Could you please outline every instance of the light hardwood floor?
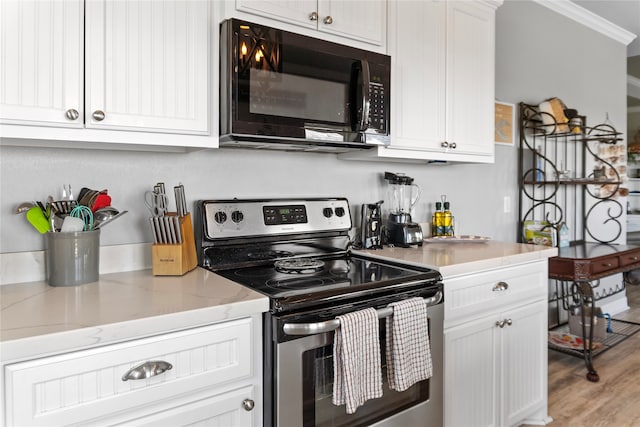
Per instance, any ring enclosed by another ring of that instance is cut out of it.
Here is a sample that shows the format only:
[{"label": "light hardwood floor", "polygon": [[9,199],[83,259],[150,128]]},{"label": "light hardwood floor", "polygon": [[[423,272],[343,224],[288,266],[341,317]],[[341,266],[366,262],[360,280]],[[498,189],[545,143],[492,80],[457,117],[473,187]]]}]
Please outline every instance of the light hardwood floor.
[{"label": "light hardwood floor", "polygon": [[[549,350],[549,414],[554,420],[550,427],[623,427],[640,426],[640,332],[639,332],[594,359],[594,366],[600,377],[599,383],[589,382],[586,378],[586,369],[582,359]],[[627,293],[630,309],[613,317],[617,319],[640,323],[640,285],[627,285]]]}]

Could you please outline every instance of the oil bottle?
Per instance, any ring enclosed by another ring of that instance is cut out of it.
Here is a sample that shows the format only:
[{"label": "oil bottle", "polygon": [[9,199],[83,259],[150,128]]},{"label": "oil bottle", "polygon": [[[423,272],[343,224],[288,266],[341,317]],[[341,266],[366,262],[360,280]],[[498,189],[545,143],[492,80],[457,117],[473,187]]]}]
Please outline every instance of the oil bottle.
[{"label": "oil bottle", "polygon": [[443,219],[442,202],[435,202],[435,211],[432,216],[431,233],[432,237],[441,236],[444,230],[443,229],[444,224]]}]

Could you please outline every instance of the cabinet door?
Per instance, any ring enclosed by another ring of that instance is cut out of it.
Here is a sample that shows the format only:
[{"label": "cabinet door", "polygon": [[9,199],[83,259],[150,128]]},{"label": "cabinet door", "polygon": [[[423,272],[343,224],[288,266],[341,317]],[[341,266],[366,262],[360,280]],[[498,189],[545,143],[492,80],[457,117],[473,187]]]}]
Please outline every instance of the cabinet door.
[{"label": "cabinet door", "polygon": [[447,2],[447,96],[447,140],[449,144],[455,143],[455,147],[452,151],[458,154],[480,154],[493,155],[494,151],[493,133],[495,92],[494,88],[495,60],[495,9],[470,1]]},{"label": "cabinet door", "polygon": [[78,127],[83,127],[83,49],[84,45],[83,22],[84,9],[82,0],[3,0],[0,4],[0,56],[2,64],[0,68],[0,122],[14,124]]},{"label": "cabinet door", "polygon": [[499,419],[497,410],[499,397],[498,388],[500,381],[500,329],[496,326],[497,316],[489,316],[446,330],[444,334],[444,358],[445,362],[444,381],[444,411],[445,426],[456,427],[464,426],[485,427],[498,426]]},{"label": "cabinet door", "polygon": [[437,1],[412,2],[392,0],[389,5],[389,52],[392,62],[391,147],[442,151],[441,144],[445,139],[445,3]]},{"label": "cabinet door", "polygon": [[504,417],[503,425],[514,425],[533,413],[538,408],[546,406],[547,374],[547,307],[545,301],[540,301],[504,313],[503,319],[511,319],[511,325],[502,328],[502,366],[505,372],[502,377],[501,394],[502,412]]},{"label": "cabinet door", "polygon": [[210,83],[208,77],[210,52],[218,50],[209,41],[209,2],[194,0],[169,0],[161,2],[152,0],[120,1],[93,0],[86,3],[86,102],[85,125],[89,128],[121,129],[181,133],[206,134],[209,128],[208,105]]},{"label": "cabinet door", "polygon": [[386,36],[386,1],[379,0],[359,1],[329,0],[318,0],[318,30],[344,37],[362,41],[379,46],[384,45]]},{"label": "cabinet door", "polygon": [[292,1],[286,0],[236,0],[236,8],[237,10],[297,25],[313,29],[317,29],[317,18],[311,18],[314,11],[317,15],[317,0],[296,0]]},{"label": "cabinet door", "polygon": [[160,426],[192,426],[196,425],[209,426],[240,427],[250,427],[256,425],[254,414],[250,411],[259,411],[258,407],[248,410],[244,408],[244,401],[249,399],[253,402],[255,391],[253,387],[246,387],[203,399],[167,410],[152,415],[116,425],[121,426],[140,427],[147,426],[151,427]]}]

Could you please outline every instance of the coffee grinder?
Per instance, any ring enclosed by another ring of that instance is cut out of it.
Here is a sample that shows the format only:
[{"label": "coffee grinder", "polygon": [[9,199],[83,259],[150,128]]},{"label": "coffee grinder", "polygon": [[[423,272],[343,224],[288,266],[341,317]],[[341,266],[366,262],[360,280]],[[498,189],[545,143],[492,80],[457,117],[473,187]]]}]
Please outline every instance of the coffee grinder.
[{"label": "coffee grinder", "polygon": [[386,229],[387,243],[403,247],[408,247],[414,245],[421,246],[423,241],[423,234],[420,225],[412,221],[411,215],[411,211],[420,197],[420,189],[418,185],[413,183],[414,179],[403,174],[395,173],[385,172],[384,178],[389,182],[390,204],[390,211],[386,225]]},{"label": "coffee grinder", "polygon": [[375,203],[362,204],[361,233],[361,242],[363,249],[382,249],[382,232],[383,228],[381,206],[383,202],[382,200]]}]

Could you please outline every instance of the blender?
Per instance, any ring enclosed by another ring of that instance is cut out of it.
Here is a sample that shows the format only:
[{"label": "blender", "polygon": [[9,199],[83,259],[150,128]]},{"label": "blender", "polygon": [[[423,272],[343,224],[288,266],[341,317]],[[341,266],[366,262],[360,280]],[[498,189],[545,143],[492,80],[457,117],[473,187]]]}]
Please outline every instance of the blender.
[{"label": "blender", "polygon": [[421,228],[419,224],[412,221],[411,212],[420,196],[420,189],[418,185],[413,183],[414,179],[403,174],[397,173],[385,172],[384,178],[389,182],[390,199],[390,212],[386,223],[387,233],[387,243],[403,247],[408,247],[414,245],[422,246],[423,236]]}]

